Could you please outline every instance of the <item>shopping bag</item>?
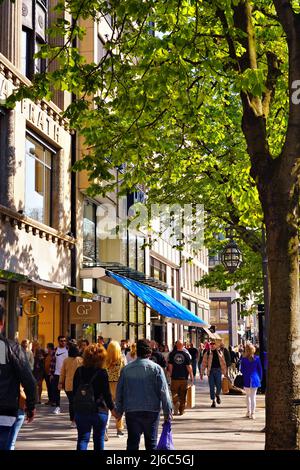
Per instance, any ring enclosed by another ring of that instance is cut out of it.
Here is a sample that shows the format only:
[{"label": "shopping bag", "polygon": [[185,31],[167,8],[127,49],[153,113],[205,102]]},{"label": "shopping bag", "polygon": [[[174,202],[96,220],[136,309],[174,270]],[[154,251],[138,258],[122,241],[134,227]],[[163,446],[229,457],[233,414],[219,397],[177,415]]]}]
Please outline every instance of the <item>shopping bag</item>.
[{"label": "shopping bag", "polygon": [[229,392],[229,379],[227,377],[223,377],[222,382],[222,393],[224,394],[228,394]]},{"label": "shopping bag", "polygon": [[162,432],[157,446],[157,450],[174,450],[173,438],[172,436],[171,423],[170,421],[166,421],[163,423]]},{"label": "shopping bag", "polygon": [[194,408],[195,406],[195,385],[193,384],[189,384],[188,386],[186,398],[186,408]]}]

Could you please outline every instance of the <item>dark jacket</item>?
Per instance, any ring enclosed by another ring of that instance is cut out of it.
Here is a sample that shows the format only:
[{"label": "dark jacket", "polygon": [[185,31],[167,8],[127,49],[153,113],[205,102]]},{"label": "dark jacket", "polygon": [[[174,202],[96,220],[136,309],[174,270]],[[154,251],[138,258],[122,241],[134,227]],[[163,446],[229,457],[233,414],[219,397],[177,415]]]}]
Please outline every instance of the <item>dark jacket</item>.
[{"label": "dark jacket", "polygon": [[[114,404],[112,398],[109,385],[108,376],[106,369],[98,369],[82,366],[76,369],[73,380],[73,395],[75,396],[80,383],[88,383],[92,378],[96,372],[98,372],[92,383],[94,392],[95,401],[101,405],[104,404],[107,408],[111,410],[114,408]],[[108,412],[109,411],[104,409],[100,411]]]},{"label": "dark jacket", "polygon": [[23,387],[26,395],[26,407],[28,411],[32,411],[35,407],[36,397],[36,382],[33,376],[25,353],[21,346],[15,342],[6,339],[0,333],[0,415],[9,416],[17,416],[20,390],[20,383]]}]

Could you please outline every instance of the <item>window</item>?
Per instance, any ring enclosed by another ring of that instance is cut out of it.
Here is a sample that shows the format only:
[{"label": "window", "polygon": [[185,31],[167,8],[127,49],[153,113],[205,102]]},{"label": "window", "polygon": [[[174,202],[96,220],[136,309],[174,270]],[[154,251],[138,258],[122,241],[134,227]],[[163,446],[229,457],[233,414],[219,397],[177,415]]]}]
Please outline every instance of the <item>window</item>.
[{"label": "window", "polygon": [[34,58],[34,54],[38,52],[43,44],[45,44],[46,40],[47,16],[47,0],[23,0],[22,5],[22,25],[21,48],[21,70],[24,75],[31,79],[35,73],[40,73],[44,71],[46,63],[44,59]]},{"label": "window", "polygon": [[96,212],[97,206],[94,204],[86,200],[84,204],[83,227],[83,257],[85,261],[95,261],[97,257],[97,245],[96,240],[97,242],[96,233]]},{"label": "window", "polygon": [[26,137],[25,164],[25,214],[34,219],[49,226],[51,225],[51,197],[52,175],[52,160],[54,151],[41,141],[35,140],[32,136],[28,135]]},{"label": "window", "polygon": [[211,301],[210,308],[210,323],[215,324],[228,324],[228,319],[229,305],[227,301]]},{"label": "window", "polygon": [[159,261],[152,257],[150,259],[150,273],[151,277],[158,279],[163,282],[166,282],[166,264],[163,263]]}]

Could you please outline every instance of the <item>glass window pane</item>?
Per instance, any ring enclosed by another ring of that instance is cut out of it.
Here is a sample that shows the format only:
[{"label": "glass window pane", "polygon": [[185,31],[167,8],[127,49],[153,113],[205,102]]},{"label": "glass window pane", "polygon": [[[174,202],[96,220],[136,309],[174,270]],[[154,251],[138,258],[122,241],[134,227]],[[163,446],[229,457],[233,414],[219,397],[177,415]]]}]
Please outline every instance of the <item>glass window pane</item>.
[{"label": "glass window pane", "polygon": [[45,168],[45,178],[44,199],[44,219],[43,223],[47,225],[51,225],[51,218],[50,220],[51,214],[51,170],[47,168]]},{"label": "glass window pane", "polygon": [[[45,224],[50,225],[51,219],[51,178],[52,176],[51,169],[45,166],[44,160],[46,151],[42,144],[37,142],[32,137],[26,136],[26,143],[25,166],[25,214],[34,219]],[[48,152],[48,160],[51,160],[52,156],[50,152]]]},{"label": "glass window pane", "polygon": [[87,202],[84,206],[83,230],[83,255],[86,260],[91,261],[96,260],[96,216],[95,205]]},{"label": "glass window pane", "polygon": [[26,31],[22,31],[21,48],[21,70],[22,74],[26,76],[27,68],[27,61],[28,41],[28,34]]},{"label": "glass window pane", "polygon": [[35,160],[35,191],[43,196],[44,192],[44,166],[37,160]]}]

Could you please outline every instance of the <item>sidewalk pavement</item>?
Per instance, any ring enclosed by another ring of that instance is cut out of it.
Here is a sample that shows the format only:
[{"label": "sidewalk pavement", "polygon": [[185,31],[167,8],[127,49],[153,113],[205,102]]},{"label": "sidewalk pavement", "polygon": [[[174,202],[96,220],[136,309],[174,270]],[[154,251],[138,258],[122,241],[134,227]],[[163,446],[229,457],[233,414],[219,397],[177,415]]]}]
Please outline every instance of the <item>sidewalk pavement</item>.
[{"label": "sidewalk pavement", "polygon": [[[197,375],[196,384],[196,407],[188,410],[181,416],[175,416],[172,423],[173,441],[176,450],[264,450],[265,435],[262,431],[265,425],[265,395],[257,395],[257,405],[256,420],[245,419],[246,411],[246,403],[245,396],[221,395],[222,403],[214,409],[210,408],[211,403],[207,378],[201,383]],[[30,424],[24,424],[19,434],[15,450],[76,450],[77,430],[70,428],[68,412],[68,401],[64,393],[61,393],[62,399],[61,408],[62,412],[59,416],[53,414],[54,408],[38,404],[35,420]],[[127,433],[122,437],[117,437],[114,419],[112,416],[108,433],[109,439],[105,444],[105,450],[126,450]],[[140,449],[145,449],[142,437]],[[91,440],[89,449],[93,449]],[[42,397],[46,402],[46,394]],[[160,424],[159,435],[162,430]]]}]

